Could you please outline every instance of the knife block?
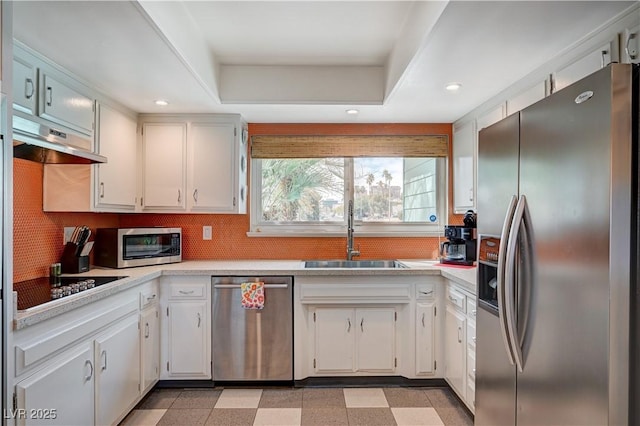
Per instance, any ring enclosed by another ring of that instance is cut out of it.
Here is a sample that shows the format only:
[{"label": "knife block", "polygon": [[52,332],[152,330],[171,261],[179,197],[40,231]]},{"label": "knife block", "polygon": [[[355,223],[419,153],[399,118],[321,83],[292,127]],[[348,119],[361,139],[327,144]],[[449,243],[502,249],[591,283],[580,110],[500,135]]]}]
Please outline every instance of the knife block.
[{"label": "knife block", "polygon": [[81,247],[72,242],[66,242],[63,253],[60,261],[61,265],[61,273],[80,273],[89,271],[89,256],[80,256]]}]

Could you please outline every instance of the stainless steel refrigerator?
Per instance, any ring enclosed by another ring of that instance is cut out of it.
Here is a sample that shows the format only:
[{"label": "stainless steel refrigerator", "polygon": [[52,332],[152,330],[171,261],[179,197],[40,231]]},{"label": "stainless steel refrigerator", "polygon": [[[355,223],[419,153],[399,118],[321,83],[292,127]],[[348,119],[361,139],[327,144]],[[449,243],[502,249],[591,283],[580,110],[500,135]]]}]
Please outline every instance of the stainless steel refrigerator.
[{"label": "stainless steel refrigerator", "polygon": [[630,400],[637,399],[638,327],[637,307],[638,255],[638,66],[613,64],[480,132],[478,148],[478,296],[475,424],[480,425],[626,425],[639,420]]}]

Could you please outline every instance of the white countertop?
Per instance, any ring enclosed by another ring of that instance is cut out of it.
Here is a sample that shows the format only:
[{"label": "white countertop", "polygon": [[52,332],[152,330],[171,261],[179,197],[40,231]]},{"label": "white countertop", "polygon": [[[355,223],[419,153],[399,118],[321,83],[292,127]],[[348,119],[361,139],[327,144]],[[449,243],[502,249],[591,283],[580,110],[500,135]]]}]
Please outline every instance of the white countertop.
[{"label": "white countertop", "polygon": [[316,276],[391,275],[440,275],[462,285],[468,290],[475,293],[476,281],[476,268],[467,268],[444,265],[432,260],[413,260],[400,260],[408,268],[304,268],[303,260],[208,260],[186,261],[180,263],[123,269],[95,268],[85,273],[74,275],[79,277],[98,276],[126,276],[128,277],[77,294],[43,304],[14,314],[14,329],[18,330],[45,320],[133,287],[159,276],[228,275],[253,276],[270,275]]}]

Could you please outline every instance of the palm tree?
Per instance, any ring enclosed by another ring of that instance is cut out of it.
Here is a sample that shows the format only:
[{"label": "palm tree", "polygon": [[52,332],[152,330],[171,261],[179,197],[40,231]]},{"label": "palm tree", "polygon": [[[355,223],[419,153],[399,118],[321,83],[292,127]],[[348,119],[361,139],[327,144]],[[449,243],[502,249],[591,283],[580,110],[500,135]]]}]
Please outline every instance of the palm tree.
[{"label": "palm tree", "polygon": [[385,181],[387,185],[388,195],[388,215],[389,221],[391,218],[391,188],[390,184],[392,180],[392,176],[387,169],[384,169],[382,174]]},{"label": "palm tree", "polygon": [[369,206],[369,214],[371,215],[373,214],[372,203],[372,195],[373,197],[372,190],[372,186],[375,180],[375,177],[373,173],[369,173],[366,178],[366,182],[369,188],[368,202]]}]

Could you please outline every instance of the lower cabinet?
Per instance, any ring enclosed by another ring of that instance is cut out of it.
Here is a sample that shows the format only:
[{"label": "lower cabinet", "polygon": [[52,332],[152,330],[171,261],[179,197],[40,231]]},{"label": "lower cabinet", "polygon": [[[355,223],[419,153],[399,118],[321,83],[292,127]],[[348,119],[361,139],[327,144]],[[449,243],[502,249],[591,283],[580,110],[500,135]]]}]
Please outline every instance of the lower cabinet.
[{"label": "lower cabinet", "polygon": [[162,335],[165,340],[162,344],[162,370],[161,379],[185,380],[190,379],[211,379],[211,327],[210,277],[168,277],[169,282],[162,285],[164,296]]},{"label": "lower cabinet", "polygon": [[435,324],[436,306],[435,302],[423,303],[416,303],[416,334],[415,338],[416,352],[416,375],[420,376],[425,375],[434,375],[437,367],[436,363],[435,340]]},{"label": "lower cabinet", "polygon": [[459,394],[465,395],[465,364],[466,360],[465,345],[466,320],[463,313],[457,312],[452,306],[447,306],[445,316],[445,377],[451,386]]},{"label": "lower cabinet", "polygon": [[314,373],[384,372],[393,373],[396,368],[396,323],[397,315],[394,307],[365,307],[351,308],[317,307],[312,313],[315,326]]},{"label": "lower cabinet", "polygon": [[62,353],[37,372],[16,384],[16,416],[19,424],[24,425],[46,424],[51,425],[110,425],[120,420],[140,396],[139,380],[140,374],[140,353],[138,319],[137,313],[121,319],[100,334]]},{"label": "lower cabinet", "polygon": [[95,423],[99,425],[110,425],[117,421],[121,413],[125,412],[138,396],[140,392],[140,352],[138,315],[134,315],[120,322],[95,339],[95,370],[96,390]]},{"label": "lower cabinet", "polygon": [[160,330],[159,309],[156,305],[142,311],[141,316],[141,361],[142,366],[141,369],[142,375],[141,382],[142,390],[145,391],[152,387],[159,379],[160,375]]}]

